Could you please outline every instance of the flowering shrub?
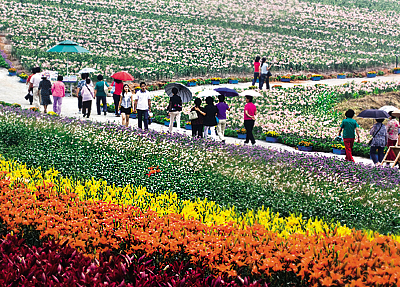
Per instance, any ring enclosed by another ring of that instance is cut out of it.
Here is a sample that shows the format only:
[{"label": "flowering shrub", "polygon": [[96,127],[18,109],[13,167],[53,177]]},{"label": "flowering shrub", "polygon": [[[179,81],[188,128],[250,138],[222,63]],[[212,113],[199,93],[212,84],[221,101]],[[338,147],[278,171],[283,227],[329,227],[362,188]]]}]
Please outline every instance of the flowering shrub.
[{"label": "flowering shrub", "polygon": [[322,77],[322,75],[318,74],[313,74],[312,77]]},{"label": "flowering shrub", "polygon": [[368,71],[368,74],[377,74],[377,72],[375,71]]},{"label": "flowering shrub", "polygon": [[197,79],[191,79],[186,82],[189,82],[193,83],[197,82]]},{"label": "flowering shrub", "polygon": [[13,73],[15,73],[17,71],[16,68],[10,68],[9,67],[8,72]]},{"label": "flowering shrub", "polygon": [[276,132],[272,131],[267,131],[269,132],[265,132],[264,135],[268,137],[274,137],[276,138],[280,136],[280,134]]},{"label": "flowering shrub", "polygon": [[20,77],[22,79],[27,79],[28,77],[28,75],[24,73],[20,73],[19,75],[18,73],[18,77]]},{"label": "flowering shrub", "polygon": [[244,128],[240,128],[242,129],[238,129],[235,131],[239,134],[246,134],[246,129]]},{"label": "flowering shrub", "polygon": [[345,146],[341,144],[336,144],[332,145],[332,148],[337,149],[344,150],[345,148]]},{"label": "flowering shrub", "polygon": [[285,75],[280,77],[283,79],[291,79],[291,76],[287,76]]},{"label": "flowering shrub", "polygon": [[302,146],[306,147],[313,146],[313,143],[309,142],[302,140],[304,141],[300,141],[298,144],[298,146]]},{"label": "flowering shrub", "polygon": [[163,120],[163,121],[168,122],[170,122],[170,118],[169,117],[165,117]]},{"label": "flowering shrub", "polygon": [[186,124],[187,125],[191,125],[191,121],[186,121],[185,125]]},{"label": "flowering shrub", "polygon": [[58,114],[52,111],[49,111],[48,114],[52,116],[58,116]]}]

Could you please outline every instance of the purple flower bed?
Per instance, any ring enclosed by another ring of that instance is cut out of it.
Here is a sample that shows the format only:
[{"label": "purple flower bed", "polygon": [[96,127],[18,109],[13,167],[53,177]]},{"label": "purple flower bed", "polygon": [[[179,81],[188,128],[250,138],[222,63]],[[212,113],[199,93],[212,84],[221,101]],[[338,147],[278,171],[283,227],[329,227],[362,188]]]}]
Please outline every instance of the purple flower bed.
[{"label": "purple flower bed", "polygon": [[146,131],[129,127],[128,128],[115,123],[104,123],[88,121],[84,121],[74,118],[55,118],[49,115],[13,107],[4,107],[0,105],[0,112],[10,112],[28,118],[43,119],[50,122],[53,121],[60,122],[64,125],[76,124],[114,133],[129,133],[136,136],[141,136],[153,142],[163,142],[177,144],[189,149],[197,149],[206,150],[210,152],[217,152],[224,149],[230,155],[249,159],[253,162],[270,165],[281,164],[288,166],[292,166],[300,167],[308,172],[317,174],[319,178],[330,181],[337,181],[338,177],[346,182],[350,181],[356,185],[361,185],[372,184],[380,188],[388,189],[392,189],[399,186],[400,182],[400,173],[398,169],[381,167],[377,167],[360,163],[347,162],[334,157],[328,157],[319,155],[295,153],[295,152],[271,150],[267,148],[259,146],[243,146],[231,144],[224,144],[211,140],[205,140],[201,138],[195,138],[177,133],[168,134],[152,130]]},{"label": "purple flower bed", "polygon": [[12,63],[8,58],[6,53],[4,53],[6,52],[0,49],[0,52],[1,56],[4,60],[6,64],[6,65],[3,66],[6,68],[13,68],[13,64]]}]

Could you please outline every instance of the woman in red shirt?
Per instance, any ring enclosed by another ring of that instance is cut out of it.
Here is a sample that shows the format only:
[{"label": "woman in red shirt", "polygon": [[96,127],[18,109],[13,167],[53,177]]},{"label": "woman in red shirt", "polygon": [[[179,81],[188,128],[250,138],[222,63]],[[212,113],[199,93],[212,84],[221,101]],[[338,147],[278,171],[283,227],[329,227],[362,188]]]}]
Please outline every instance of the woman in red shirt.
[{"label": "woman in red shirt", "polygon": [[257,80],[257,77],[259,80],[260,74],[260,56],[258,56],[255,58],[254,67],[254,78],[252,82],[252,86],[254,86]]},{"label": "woman in red shirt", "polygon": [[114,85],[115,87],[115,89],[113,95],[113,99],[115,107],[115,113],[116,117],[119,117],[120,115],[118,110],[120,99],[122,93],[123,87],[123,82],[120,80],[115,79],[114,81],[109,88],[110,90]]},{"label": "woman in red shirt", "polygon": [[255,121],[255,117],[257,113],[256,111],[256,107],[253,103],[253,97],[251,96],[246,96],[246,104],[244,108],[244,124],[246,131],[246,139],[244,143],[248,144],[250,140],[253,146],[255,142],[254,136],[252,132],[254,127]]}]

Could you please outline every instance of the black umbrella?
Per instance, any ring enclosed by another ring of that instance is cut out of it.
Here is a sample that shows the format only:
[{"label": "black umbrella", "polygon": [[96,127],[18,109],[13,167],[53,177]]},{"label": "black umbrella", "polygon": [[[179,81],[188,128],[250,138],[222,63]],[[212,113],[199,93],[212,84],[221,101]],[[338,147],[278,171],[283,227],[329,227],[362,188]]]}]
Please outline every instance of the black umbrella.
[{"label": "black umbrella", "polygon": [[358,117],[363,118],[379,119],[383,119],[391,117],[390,116],[386,111],[382,110],[370,109],[369,109],[362,111],[358,116]]},{"label": "black umbrella", "polygon": [[186,103],[191,101],[192,99],[192,93],[187,87],[182,84],[178,83],[170,83],[165,86],[165,91],[169,97],[172,97],[173,96],[172,91],[173,88],[177,88],[178,90],[177,96],[181,97],[183,103]]}]

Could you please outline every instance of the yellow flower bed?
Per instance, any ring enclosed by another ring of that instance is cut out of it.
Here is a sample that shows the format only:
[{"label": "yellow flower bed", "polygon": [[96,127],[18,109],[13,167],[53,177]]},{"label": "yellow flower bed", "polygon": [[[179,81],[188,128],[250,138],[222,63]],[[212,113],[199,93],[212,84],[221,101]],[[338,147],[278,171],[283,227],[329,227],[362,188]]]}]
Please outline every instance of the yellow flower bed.
[{"label": "yellow flower bed", "polygon": [[[268,209],[250,210],[243,214],[236,212],[235,208],[222,208],[215,202],[204,199],[197,199],[196,201],[180,200],[175,192],[168,191],[158,195],[147,192],[145,187],[136,188],[132,186],[121,187],[109,186],[105,180],[92,180],[84,182],[76,181],[60,176],[59,172],[53,169],[43,172],[40,168],[30,169],[23,165],[13,161],[0,160],[0,178],[5,176],[11,183],[11,187],[17,188],[22,186],[37,192],[39,186],[46,184],[54,184],[54,188],[57,192],[64,193],[74,192],[82,199],[87,200],[111,202],[122,205],[132,205],[144,210],[152,209],[160,216],[174,213],[181,214],[187,219],[191,218],[200,220],[208,225],[219,225],[234,224],[244,229],[257,223],[276,233],[280,236],[285,237],[293,233],[306,234],[320,234],[336,230],[342,236],[351,234],[351,229],[338,223],[327,223],[321,220],[305,220],[300,216],[291,215],[284,218],[279,216],[279,213],[273,213]],[[371,239],[379,235],[369,230],[368,237]],[[394,239],[400,241],[400,236],[394,236]]]}]

